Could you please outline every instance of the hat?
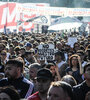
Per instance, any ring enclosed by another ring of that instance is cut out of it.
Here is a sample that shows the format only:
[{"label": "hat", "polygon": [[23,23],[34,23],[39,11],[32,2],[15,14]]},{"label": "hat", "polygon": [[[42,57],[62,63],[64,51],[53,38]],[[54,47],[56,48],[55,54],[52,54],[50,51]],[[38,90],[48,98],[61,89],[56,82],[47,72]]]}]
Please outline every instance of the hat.
[{"label": "hat", "polygon": [[28,47],[32,47],[32,44],[28,42],[28,43],[25,44],[25,48],[27,45]]},{"label": "hat", "polygon": [[42,78],[40,79],[48,79],[52,80],[52,74],[50,70],[46,68],[43,68],[39,70],[38,69],[37,76],[36,78],[38,79]]}]

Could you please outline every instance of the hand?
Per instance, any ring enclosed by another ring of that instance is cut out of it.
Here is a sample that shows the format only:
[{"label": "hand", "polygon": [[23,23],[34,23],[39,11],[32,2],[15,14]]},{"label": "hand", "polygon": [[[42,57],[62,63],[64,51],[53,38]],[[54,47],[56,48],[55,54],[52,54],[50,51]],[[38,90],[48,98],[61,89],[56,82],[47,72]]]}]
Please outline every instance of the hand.
[{"label": "hand", "polygon": [[55,69],[55,71],[58,72],[58,66],[56,64]]}]

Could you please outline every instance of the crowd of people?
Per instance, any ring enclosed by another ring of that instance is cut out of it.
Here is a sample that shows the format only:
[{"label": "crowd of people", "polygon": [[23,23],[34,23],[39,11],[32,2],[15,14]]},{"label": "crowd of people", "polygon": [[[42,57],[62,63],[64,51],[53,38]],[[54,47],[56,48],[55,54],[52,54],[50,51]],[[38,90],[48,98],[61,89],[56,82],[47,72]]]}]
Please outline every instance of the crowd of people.
[{"label": "crowd of people", "polygon": [[[69,44],[68,43],[68,38],[69,38],[68,34],[64,35],[63,37],[60,35],[57,36],[57,33],[52,33],[48,34],[40,33],[20,32],[18,33],[14,33],[8,34],[0,33],[0,99],[5,100],[3,99],[12,100],[62,100],[90,100],[90,35],[78,35],[74,33],[69,37],[77,37],[77,42],[73,43],[73,47]],[[50,61],[45,59],[43,60],[40,59],[40,56],[38,52],[38,46],[41,44],[53,44],[55,50],[54,55],[54,59]]]}]

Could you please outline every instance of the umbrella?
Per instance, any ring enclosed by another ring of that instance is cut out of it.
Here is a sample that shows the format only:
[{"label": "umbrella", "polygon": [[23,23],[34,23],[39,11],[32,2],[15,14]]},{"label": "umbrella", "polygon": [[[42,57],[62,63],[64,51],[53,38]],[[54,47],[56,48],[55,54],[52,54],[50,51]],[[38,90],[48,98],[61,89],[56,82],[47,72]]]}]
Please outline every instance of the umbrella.
[{"label": "umbrella", "polygon": [[49,26],[48,30],[63,30],[67,29],[68,31],[68,29],[79,28],[82,24],[82,22],[76,18],[68,17],[61,17],[57,19]]}]

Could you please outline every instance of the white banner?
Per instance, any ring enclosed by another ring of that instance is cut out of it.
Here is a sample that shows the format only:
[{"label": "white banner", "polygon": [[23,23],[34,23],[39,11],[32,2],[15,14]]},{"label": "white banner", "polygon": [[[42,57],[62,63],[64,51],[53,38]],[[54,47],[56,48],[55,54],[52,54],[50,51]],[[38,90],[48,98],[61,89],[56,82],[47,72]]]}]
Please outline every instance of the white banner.
[{"label": "white banner", "polygon": [[33,6],[29,5],[31,6],[26,7],[28,6],[25,6],[21,7],[23,6],[18,6],[18,8],[17,8],[19,12],[29,13],[36,14],[45,15],[49,15],[62,16],[90,16],[90,8],[69,8],[55,7],[45,7]]},{"label": "white banner", "polygon": [[40,44],[38,47],[38,51],[39,59],[42,60],[50,60],[50,61],[54,60],[54,49],[55,51],[54,46],[53,44]]},{"label": "white banner", "polygon": [[[58,7],[49,7],[49,4],[37,3],[38,4],[30,3],[23,3],[7,2],[0,2],[0,32],[3,32],[4,31],[4,27],[5,27],[9,29],[10,27],[10,31],[12,31],[16,29],[18,29],[22,31],[24,29],[26,31],[30,31],[30,29],[34,28],[34,25],[33,23],[42,24],[46,25],[50,25],[50,15],[61,16],[90,16],[90,8],[64,8],[60,7],[62,8]],[[26,21],[30,19],[30,21],[26,22]],[[30,22],[34,22],[32,23]]]}]

